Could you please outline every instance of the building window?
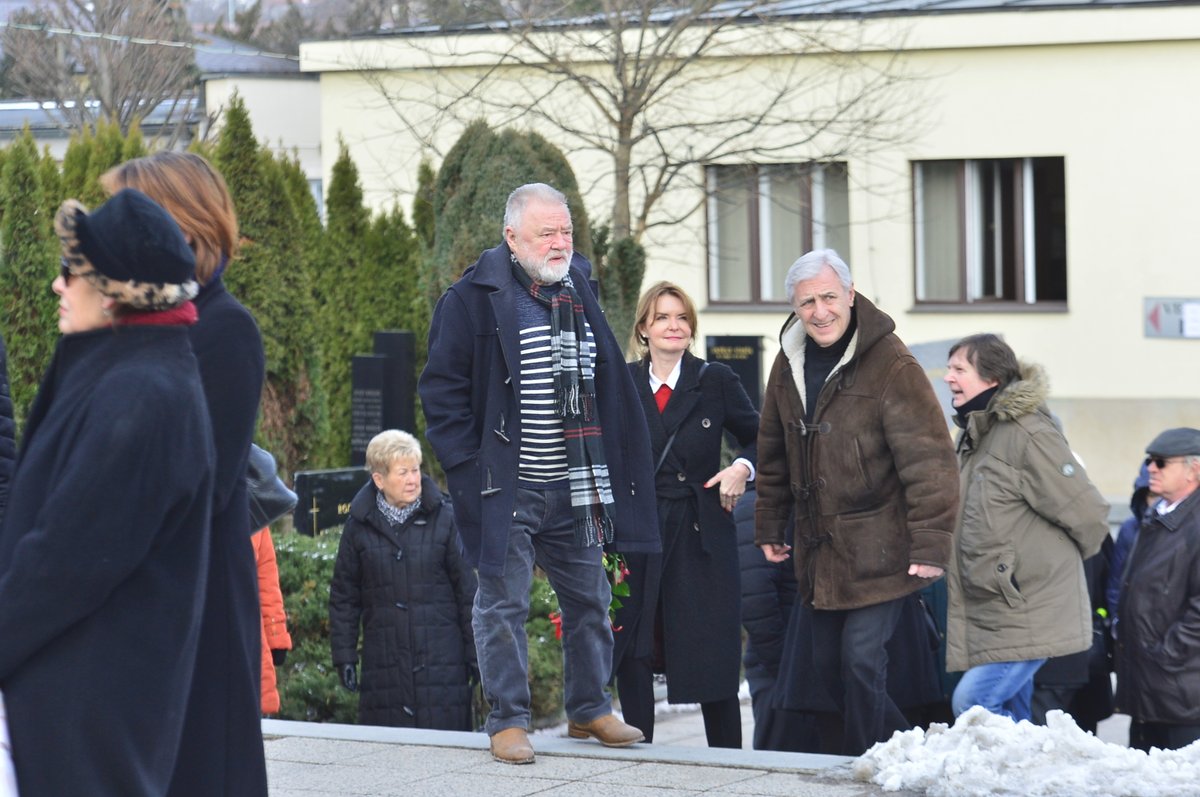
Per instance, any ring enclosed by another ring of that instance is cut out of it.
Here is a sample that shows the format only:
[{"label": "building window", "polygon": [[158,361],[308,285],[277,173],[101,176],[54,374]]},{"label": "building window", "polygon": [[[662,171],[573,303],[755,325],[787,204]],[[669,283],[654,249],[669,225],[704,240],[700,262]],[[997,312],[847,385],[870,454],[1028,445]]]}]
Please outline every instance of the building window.
[{"label": "building window", "polygon": [[816,248],[834,248],[849,262],[849,220],[847,171],[844,163],[808,164],[713,166],[707,168],[709,280],[709,299],[714,303],[787,302],[782,284],[788,268],[801,254]]},{"label": "building window", "polygon": [[1066,231],[1064,158],[1057,157],[928,161],[914,163],[914,193],[916,260],[916,296],[918,303],[1005,303],[1028,304],[1066,302]]}]

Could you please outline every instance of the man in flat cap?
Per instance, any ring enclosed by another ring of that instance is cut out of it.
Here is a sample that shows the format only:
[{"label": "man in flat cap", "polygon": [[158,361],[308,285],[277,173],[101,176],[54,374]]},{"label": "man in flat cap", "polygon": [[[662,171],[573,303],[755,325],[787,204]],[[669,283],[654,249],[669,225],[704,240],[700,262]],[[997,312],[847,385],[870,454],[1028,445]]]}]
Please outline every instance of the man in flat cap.
[{"label": "man in flat cap", "polygon": [[1123,573],[1116,637],[1117,641],[1118,710],[1131,715],[1130,746],[1141,750],[1182,748],[1200,738],[1200,490],[1200,430],[1186,427],[1169,429],[1158,435],[1146,448],[1151,491],[1161,496],[1145,517]]}]

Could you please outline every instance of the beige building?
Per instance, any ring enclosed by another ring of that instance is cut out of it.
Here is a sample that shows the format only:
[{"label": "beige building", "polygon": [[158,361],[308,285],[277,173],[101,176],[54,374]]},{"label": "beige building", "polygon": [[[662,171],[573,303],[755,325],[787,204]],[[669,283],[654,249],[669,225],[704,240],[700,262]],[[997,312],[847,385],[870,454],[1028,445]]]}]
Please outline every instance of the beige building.
[{"label": "beige building", "polygon": [[[895,79],[888,91],[873,96],[879,120],[874,144],[845,135],[808,135],[833,87],[788,96],[775,111],[797,120],[746,134],[758,155],[724,156],[693,166],[659,203],[652,218],[682,220],[646,231],[647,281],[665,278],[682,284],[701,306],[701,334],[761,336],[764,374],[776,349],[775,335],[788,310],[781,283],[786,267],[808,247],[834,246],[852,266],[857,288],[888,312],[909,344],[930,343],[933,377],[946,342],[979,330],[1002,333],[1021,356],[1044,364],[1052,380],[1051,405],[1101,489],[1116,500],[1128,495],[1145,443],[1166,426],[1200,426],[1200,150],[1200,102],[1200,5],[1189,2],[1058,3],[906,0],[897,2],[782,3],[767,24],[781,31],[817,31],[828,44],[855,43],[855,58],[789,48],[784,37],[770,47],[747,26],[731,28],[724,49],[681,90],[680,114],[775,91],[782,80],[807,81],[839,68],[839,86],[884,73]],[[604,222],[612,202],[612,163],[534,117],[518,115],[495,100],[547,91],[546,76],[534,68],[499,63],[510,42],[503,33],[462,31],[448,35],[415,32],[302,46],[300,70],[320,76],[320,146],[327,175],[343,138],[359,168],[368,198],[381,206],[398,199],[408,206],[421,157],[437,160],[471,118],[534,128],[568,152],[592,219]],[[665,146],[701,151],[710,140],[694,130],[664,138]],[[544,103],[557,112],[587,105],[561,85]],[[489,88],[481,97],[446,108],[443,100],[482,80]],[[790,6],[834,12],[820,18],[791,15]]]}]

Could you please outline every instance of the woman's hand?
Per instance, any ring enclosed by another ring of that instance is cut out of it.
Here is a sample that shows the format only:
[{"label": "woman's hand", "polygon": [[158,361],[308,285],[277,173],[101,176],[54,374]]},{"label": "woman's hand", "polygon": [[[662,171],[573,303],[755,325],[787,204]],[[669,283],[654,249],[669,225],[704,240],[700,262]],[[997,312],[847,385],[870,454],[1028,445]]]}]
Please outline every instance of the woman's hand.
[{"label": "woman's hand", "polygon": [[707,489],[719,484],[719,490],[721,505],[726,512],[731,512],[739,498],[744,494],[746,482],[751,473],[744,463],[736,462],[712,477],[703,485]]}]

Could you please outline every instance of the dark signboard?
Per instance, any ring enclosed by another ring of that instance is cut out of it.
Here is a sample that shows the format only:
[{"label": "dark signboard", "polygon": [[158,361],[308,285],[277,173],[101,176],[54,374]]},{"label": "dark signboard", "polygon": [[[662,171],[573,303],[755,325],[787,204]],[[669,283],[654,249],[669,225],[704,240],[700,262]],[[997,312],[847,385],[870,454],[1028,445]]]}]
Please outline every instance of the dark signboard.
[{"label": "dark signboard", "polygon": [[294,489],[299,499],[293,515],[295,531],[315,536],[319,532],[344,525],[352,500],[370,476],[362,467],[309,471],[299,471],[294,474]]},{"label": "dark signboard", "polygon": [[381,331],[374,334],[374,354],[353,356],[351,370],[351,424],[350,461],[352,465],[364,465],[367,445],[374,436],[385,429],[395,428],[411,432],[415,431],[414,382],[415,340],[412,332]]},{"label": "dark signboard", "polygon": [[706,354],[709,361],[723,363],[732,369],[739,377],[755,408],[761,409],[762,387],[762,342],[760,336],[707,336],[706,341]]}]

